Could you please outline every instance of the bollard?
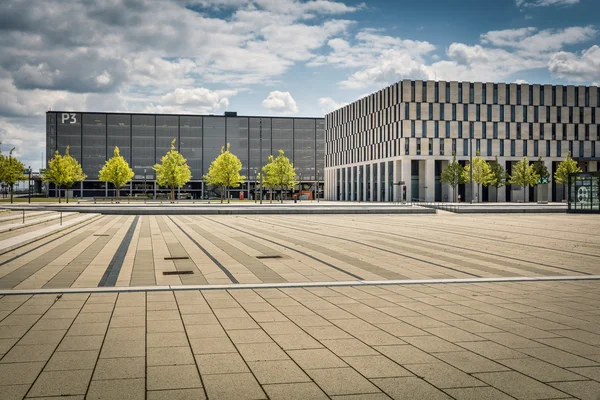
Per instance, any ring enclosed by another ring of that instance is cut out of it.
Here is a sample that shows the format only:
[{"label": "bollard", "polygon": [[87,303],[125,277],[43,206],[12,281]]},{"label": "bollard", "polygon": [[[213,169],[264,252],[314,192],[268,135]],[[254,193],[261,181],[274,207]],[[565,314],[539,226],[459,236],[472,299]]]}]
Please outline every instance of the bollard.
[{"label": "bollard", "polygon": [[60,224],[62,227],[62,210],[60,213]]},{"label": "bollard", "polygon": [[25,222],[25,209],[23,209],[23,225]]}]

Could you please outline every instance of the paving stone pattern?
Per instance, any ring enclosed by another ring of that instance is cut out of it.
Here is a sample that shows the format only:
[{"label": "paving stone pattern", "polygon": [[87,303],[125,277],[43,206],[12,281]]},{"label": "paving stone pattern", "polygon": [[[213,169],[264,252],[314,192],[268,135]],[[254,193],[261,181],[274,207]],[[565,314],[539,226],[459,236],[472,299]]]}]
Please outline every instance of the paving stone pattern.
[{"label": "paving stone pattern", "polygon": [[[125,250],[125,256],[118,257],[118,275],[109,285],[129,286],[205,284],[309,282],[367,280],[536,276],[600,275],[600,236],[594,233],[600,229],[600,219],[576,215],[459,215],[442,212],[431,216],[376,215],[194,216],[139,216],[128,246],[122,246],[136,216],[106,216],[22,247],[0,256],[0,289],[22,289],[76,287],[83,288],[106,285],[102,279],[119,249]],[[187,275],[162,275],[170,271],[193,271]],[[170,257],[185,258],[177,260],[164,260]]]},{"label": "paving stone pattern", "polygon": [[303,288],[72,294],[62,295],[5,296],[0,299],[0,399],[5,400],[29,398],[100,399],[300,399],[597,399],[600,392],[600,293],[598,281],[564,282],[490,283]]}]

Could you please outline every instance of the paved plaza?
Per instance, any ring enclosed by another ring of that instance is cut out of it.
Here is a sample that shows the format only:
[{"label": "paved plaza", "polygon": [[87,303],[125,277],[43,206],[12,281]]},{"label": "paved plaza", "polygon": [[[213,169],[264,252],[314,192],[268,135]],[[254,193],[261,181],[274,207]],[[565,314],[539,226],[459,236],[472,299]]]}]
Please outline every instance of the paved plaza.
[{"label": "paved plaza", "polygon": [[4,400],[26,398],[97,399],[331,399],[597,399],[600,392],[600,294],[597,281],[553,282],[368,286],[350,287],[184,291],[16,296],[0,297],[0,397]]},{"label": "paved plaza", "polygon": [[[0,304],[0,399],[391,399],[600,399],[600,280],[600,219],[590,215],[459,215],[441,211],[436,215],[266,215],[246,216],[69,214],[60,228],[52,213],[33,215],[41,224],[12,229],[18,213],[0,214],[0,243],[29,239],[0,256]],[[483,282],[515,278],[529,281]],[[468,283],[450,283],[452,279],[472,280]],[[239,283],[256,287],[235,289]],[[54,294],[35,294],[50,289]]]},{"label": "paved plaza", "polygon": [[97,216],[86,222],[0,255],[0,289],[93,288],[97,287],[171,285],[353,281],[534,276],[576,276],[600,274],[600,218],[579,215],[495,215],[465,216],[441,212],[436,215],[362,215],[156,216]]}]

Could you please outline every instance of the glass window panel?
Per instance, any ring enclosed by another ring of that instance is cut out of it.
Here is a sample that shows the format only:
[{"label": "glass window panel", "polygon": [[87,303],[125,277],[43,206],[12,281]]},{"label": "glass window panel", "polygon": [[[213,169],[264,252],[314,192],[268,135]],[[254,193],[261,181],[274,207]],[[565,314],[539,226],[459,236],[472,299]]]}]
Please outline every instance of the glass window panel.
[{"label": "glass window panel", "polygon": [[226,117],[227,136],[227,141],[230,145],[230,151],[238,157],[242,163],[242,169],[239,173],[245,176],[249,176],[248,169],[248,140],[249,142],[248,134],[248,118],[244,117]]},{"label": "glass window panel", "polygon": [[132,115],[132,158],[133,162],[132,168],[135,174],[134,179],[144,179],[144,169],[147,169],[146,174],[148,179],[154,179],[154,172],[152,168],[155,163],[155,116],[151,115]]},{"label": "glass window panel", "polygon": [[[269,155],[271,155],[271,118],[249,118],[249,139],[250,143],[249,158],[249,179],[256,179],[255,171],[260,172],[263,166],[267,164]],[[262,133],[262,160],[261,157],[261,131]]]},{"label": "glass window panel", "polygon": [[181,116],[179,129],[180,137],[179,145],[181,154],[186,158],[191,171],[193,180],[201,180],[203,175],[202,164],[202,117],[194,116]]},{"label": "glass window panel", "polygon": [[315,153],[316,127],[314,119],[294,119],[294,166],[297,174],[301,174],[304,180],[316,180],[315,167]]},{"label": "glass window panel", "polygon": [[177,141],[175,145],[178,150],[180,146],[178,135],[178,126],[179,122],[177,116],[156,115],[156,163],[159,163],[164,155],[170,150],[172,140],[174,139]]},{"label": "glass window panel", "polygon": [[216,159],[221,152],[221,149],[226,146],[225,137],[225,117],[212,117],[203,117],[203,156],[202,154],[203,171],[205,174],[208,172],[210,164]]},{"label": "glass window panel", "polygon": [[[98,173],[105,163],[107,155],[106,138],[106,114],[83,114],[83,130],[82,134],[83,146],[83,170],[88,179],[94,180],[98,178]],[[112,152],[107,156],[112,157]]]},{"label": "glass window panel", "polygon": [[109,157],[112,157],[115,147],[119,147],[120,155],[126,159],[131,167],[131,148],[130,144],[131,138],[131,115],[113,114],[109,114],[107,117],[107,152]]}]

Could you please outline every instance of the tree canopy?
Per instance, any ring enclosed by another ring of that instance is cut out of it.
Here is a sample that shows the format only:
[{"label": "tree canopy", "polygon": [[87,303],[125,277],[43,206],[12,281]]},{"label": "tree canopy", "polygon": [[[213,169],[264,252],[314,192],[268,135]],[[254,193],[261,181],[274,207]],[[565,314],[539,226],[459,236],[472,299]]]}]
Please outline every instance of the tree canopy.
[{"label": "tree canopy", "polygon": [[59,203],[61,202],[61,188],[67,184],[71,180],[70,176],[71,172],[72,164],[67,161],[57,150],[54,157],[48,162],[48,166],[45,173],[41,175],[44,182],[55,184],[56,188],[57,186]]},{"label": "tree canopy", "polygon": [[174,202],[175,193],[174,195],[175,187],[180,187],[187,183],[191,178],[191,172],[186,160],[175,148],[176,139],[173,139],[171,143],[171,149],[161,158],[161,162],[154,165],[153,169],[156,173],[156,181],[161,186],[170,187],[171,191],[171,202]]},{"label": "tree canopy", "polygon": [[[67,169],[69,172],[65,181],[63,185],[69,188],[73,186],[76,182],[84,181],[87,177],[87,175],[83,173],[82,167],[80,163],[76,159],[70,155],[69,151],[69,147],[67,146],[63,160],[69,167]],[[68,190],[65,196],[68,204]]]},{"label": "tree canopy", "polygon": [[539,179],[545,179],[550,177],[550,174],[541,156],[533,163],[535,173],[538,175]]},{"label": "tree canopy", "polygon": [[208,173],[204,177],[205,181],[210,184],[222,187],[221,194],[221,202],[223,202],[223,196],[227,193],[227,201],[230,202],[229,196],[227,192],[229,188],[234,187],[232,188],[238,187],[245,181],[246,177],[240,174],[242,168],[242,164],[240,160],[237,156],[230,152],[230,145],[229,142],[225,148],[221,147],[221,154],[210,164]]},{"label": "tree canopy", "polygon": [[0,153],[0,181],[6,183],[10,188],[10,194],[11,204],[13,201],[13,194],[14,184],[22,179],[25,167],[23,163],[12,155],[14,150],[14,148],[10,150],[8,157]]},{"label": "tree canopy", "polygon": [[440,181],[443,183],[448,183],[453,189],[453,196],[455,202],[456,200],[456,187],[460,184],[466,183],[464,176],[464,168],[456,159],[456,154],[453,155],[453,160],[442,172],[440,176]]},{"label": "tree canopy", "polygon": [[110,182],[115,186],[117,199],[119,198],[120,192],[120,188],[129,182],[134,176],[134,172],[129,166],[128,162],[120,155],[119,147],[115,147],[113,154],[113,157],[106,161],[105,164],[99,172],[99,180],[105,182]]},{"label": "tree canopy", "polygon": [[571,154],[572,153],[568,152],[566,159],[560,162],[554,175],[554,178],[557,183],[564,184],[568,184],[568,175],[571,173],[575,173],[582,172],[578,165],[576,161],[571,158]]},{"label": "tree canopy", "polygon": [[539,176],[534,169],[534,165],[530,165],[527,157],[525,157],[520,161],[512,168],[512,173],[510,177],[509,183],[512,184],[522,186],[523,190],[523,201],[525,201],[525,187],[529,186],[533,186],[537,185]]},{"label": "tree canopy", "polygon": [[[292,188],[297,185],[296,178],[296,174],[293,165],[288,158],[284,155],[284,151],[280,149],[278,157],[269,156],[269,163],[262,168],[264,179],[264,185],[271,188],[279,187],[281,190],[289,188]],[[281,202],[283,202],[283,198],[281,196]]]},{"label": "tree canopy", "polygon": [[492,175],[491,181],[488,185],[498,188],[505,186],[506,182],[509,178],[507,175],[506,171],[503,167],[498,161],[497,155],[494,161],[490,162],[490,168]]},{"label": "tree canopy", "polygon": [[[488,186],[493,182],[494,176],[488,163],[488,162],[479,156],[473,159],[473,165],[472,174],[473,180],[478,186],[478,199],[481,199],[479,185]],[[471,169],[471,165],[467,164],[464,169],[463,173],[465,182],[466,183],[470,181]]]}]

